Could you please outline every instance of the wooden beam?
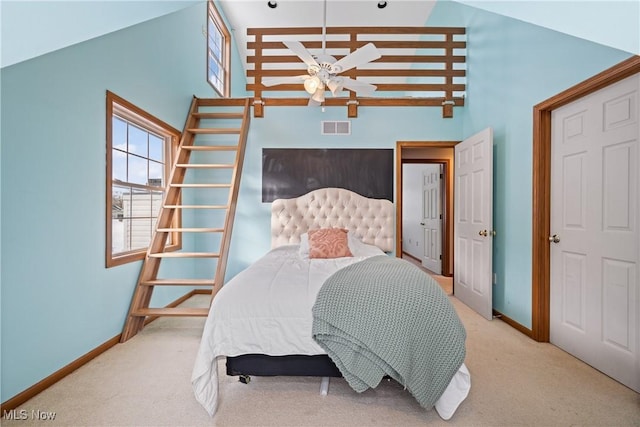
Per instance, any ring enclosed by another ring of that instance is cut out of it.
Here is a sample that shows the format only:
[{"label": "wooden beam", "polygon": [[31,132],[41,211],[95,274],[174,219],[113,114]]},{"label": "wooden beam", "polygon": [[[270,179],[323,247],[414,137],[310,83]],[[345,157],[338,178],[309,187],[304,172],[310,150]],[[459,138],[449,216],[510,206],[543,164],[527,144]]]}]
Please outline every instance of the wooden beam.
[{"label": "wooden beam", "polygon": [[[465,85],[463,84],[447,85],[449,84],[376,84],[377,88],[376,92],[405,92],[428,92],[465,91]],[[303,90],[303,86],[300,82],[293,84],[283,84],[273,87],[265,87],[261,85],[253,84],[247,84],[245,88],[249,91],[263,92],[272,91],[282,92],[280,91],[299,91]]]},{"label": "wooden beam", "polygon": [[[465,49],[467,46],[465,41],[455,41],[451,40],[439,41],[412,41],[408,40],[404,41],[372,40],[355,41],[337,40],[327,40],[325,48],[330,49],[358,48],[372,42],[377,48],[384,49],[408,49],[412,50],[419,49]],[[247,49],[254,50],[258,48],[265,49],[287,49],[283,42],[279,41],[263,42],[254,41],[247,43]],[[308,49],[322,49],[322,41],[302,41],[303,46]]]},{"label": "wooden beam", "polygon": [[261,98],[254,98],[253,103],[253,105],[254,117],[259,118],[265,117],[264,116],[264,108],[263,108],[265,103],[263,99]]},{"label": "wooden beam", "polygon": [[[462,69],[444,70],[446,69],[359,69],[356,76],[363,77],[466,77],[466,70]],[[293,69],[262,69],[259,73],[252,69],[247,70],[247,77],[255,77],[259,75],[262,77],[273,77],[296,76],[307,72],[301,68]]]},{"label": "wooden beam", "polygon": [[[433,106],[442,107],[443,103],[445,99],[441,97],[436,97],[432,98],[356,98],[359,106],[375,107],[386,106],[390,107],[399,106],[421,107],[428,106]],[[308,97],[299,97],[277,98],[261,98],[260,100],[266,106],[308,106]],[[324,104],[326,106],[346,106],[350,98],[342,97],[326,97]],[[464,98],[459,97],[449,101],[454,101],[454,106],[464,106]]]},{"label": "wooden beam", "polygon": [[[463,27],[375,27],[357,26],[355,27],[326,27],[326,34],[349,34],[353,32],[360,34],[445,34],[449,33],[454,34],[466,34],[466,29]],[[254,36],[258,34],[267,35],[293,35],[322,34],[322,27],[279,27],[277,28],[247,28],[247,35]]]},{"label": "wooden beam", "polygon": [[[466,63],[466,57],[462,55],[457,55],[449,57],[445,57],[440,55],[386,55],[372,62],[377,63],[445,63],[449,62],[458,63]],[[262,63],[300,63],[300,58],[293,55],[266,55],[261,58]],[[250,55],[246,57],[248,63],[256,63],[257,60],[255,55]],[[347,55],[332,55],[338,60]]]}]

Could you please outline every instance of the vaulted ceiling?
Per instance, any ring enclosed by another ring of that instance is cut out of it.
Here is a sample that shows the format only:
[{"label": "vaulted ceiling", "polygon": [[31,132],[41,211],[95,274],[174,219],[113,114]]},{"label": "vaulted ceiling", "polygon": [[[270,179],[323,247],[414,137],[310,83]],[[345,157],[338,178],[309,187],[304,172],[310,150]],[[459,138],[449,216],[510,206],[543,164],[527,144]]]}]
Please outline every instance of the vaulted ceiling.
[{"label": "vaulted ceiling", "polygon": [[[114,31],[203,2],[199,0],[80,1],[53,1],[1,0],[0,5],[0,20],[1,66],[5,67],[60,48]],[[469,5],[542,26],[636,54],[640,54],[640,0],[600,1],[596,0],[576,1],[511,1],[455,0]],[[306,27],[322,25],[323,0],[277,0],[277,8],[269,8],[266,0],[219,0],[217,2],[228,18],[238,40],[238,45],[242,46],[246,28],[257,27],[289,26]],[[378,9],[378,0],[327,0],[327,25],[332,26],[409,26],[424,25],[435,2],[427,0],[388,0],[385,9]]]}]

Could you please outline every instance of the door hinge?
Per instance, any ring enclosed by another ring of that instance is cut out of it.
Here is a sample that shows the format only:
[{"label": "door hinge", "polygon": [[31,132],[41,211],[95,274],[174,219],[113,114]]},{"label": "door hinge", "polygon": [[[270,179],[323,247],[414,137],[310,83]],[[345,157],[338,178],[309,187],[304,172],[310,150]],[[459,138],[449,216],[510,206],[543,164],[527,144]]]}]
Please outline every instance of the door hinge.
[{"label": "door hinge", "polygon": [[442,255],[439,255],[439,259],[442,260]]}]

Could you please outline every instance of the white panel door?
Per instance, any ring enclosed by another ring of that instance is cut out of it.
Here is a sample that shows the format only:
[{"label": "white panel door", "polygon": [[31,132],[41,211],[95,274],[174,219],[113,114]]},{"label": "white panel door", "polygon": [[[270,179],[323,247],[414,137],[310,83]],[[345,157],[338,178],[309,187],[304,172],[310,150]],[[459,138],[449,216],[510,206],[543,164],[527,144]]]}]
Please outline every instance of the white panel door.
[{"label": "white panel door", "polygon": [[488,128],[456,145],[454,156],[455,179],[454,196],[454,295],[463,302],[487,319],[492,319],[492,235],[493,147],[493,129]]},{"label": "white panel door", "polygon": [[639,202],[640,183],[639,112],[640,75],[635,75],[556,110],[552,114],[551,204],[550,269],[550,341],[561,348],[633,389],[640,392],[640,292],[638,267],[640,263]]},{"label": "white panel door", "polygon": [[442,237],[441,230],[442,226],[441,203],[441,176],[442,165],[434,164],[423,170],[423,182],[422,186],[423,204],[423,218],[421,223],[424,235],[422,265],[429,270],[437,274],[441,274],[441,255]]}]

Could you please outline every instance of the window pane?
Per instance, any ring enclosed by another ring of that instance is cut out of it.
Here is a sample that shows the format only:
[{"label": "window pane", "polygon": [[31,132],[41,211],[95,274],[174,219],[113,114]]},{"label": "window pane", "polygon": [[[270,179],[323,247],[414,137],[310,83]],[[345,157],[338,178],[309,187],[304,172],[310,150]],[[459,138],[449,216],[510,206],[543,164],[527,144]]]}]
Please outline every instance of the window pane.
[{"label": "window pane", "polygon": [[152,191],[136,189],[130,187],[114,185],[112,189],[112,253],[118,253],[147,248],[150,243],[155,223],[161,207],[163,196],[163,191]]},{"label": "window pane", "polygon": [[147,248],[151,240],[152,228],[155,222],[155,220],[147,218],[137,219],[131,219],[130,236],[130,250],[142,249]]},{"label": "window pane", "polygon": [[114,116],[112,122],[112,147],[117,148],[123,150],[127,149],[126,143],[127,133],[127,123],[123,120],[118,117]]},{"label": "window pane", "polygon": [[114,193],[119,194],[122,201],[122,213],[124,218],[128,218],[131,217],[131,197],[132,191],[130,187],[113,186]]},{"label": "window pane", "polygon": [[221,37],[219,33],[214,33],[212,37],[210,37],[209,42],[209,48],[213,55],[219,58],[221,57],[222,45],[222,41]]},{"label": "window pane", "polygon": [[216,45],[216,47],[220,47],[222,44],[222,42],[223,38],[221,33],[217,27],[217,26],[214,25],[214,30],[212,33],[212,37],[214,45]]},{"label": "window pane", "polygon": [[151,192],[147,190],[134,189],[132,194],[131,201],[131,217],[136,218],[147,218],[151,217],[151,200]]},{"label": "window pane", "polygon": [[210,56],[209,61],[209,67],[210,75],[216,76],[215,75],[219,74],[218,64],[214,58]]},{"label": "window pane", "polygon": [[160,162],[164,162],[164,153],[163,146],[164,148],[164,143],[163,139],[153,134],[149,134],[149,158],[156,161]]},{"label": "window pane", "polygon": [[112,152],[112,180],[118,180],[123,182],[127,182],[127,156],[124,152],[113,149]]},{"label": "window pane", "polygon": [[161,208],[164,195],[165,194],[161,191],[155,191],[151,193],[151,202],[152,204],[151,209],[151,213],[154,218],[157,218],[160,212],[160,208]]},{"label": "window pane", "polygon": [[114,185],[112,188],[112,219],[121,219],[125,216],[124,205],[124,201],[127,196],[125,196],[129,193],[129,189],[121,186]]},{"label": "window pane", "polygon": [[130,125],[129,128],[128,151],[145,157],[148,155],[147,141],[148,133],[145,131],[135,126]]},{"label": "window pane", "polygon": [[149,161],[149,181],[147,185],[160,187],[164,187],[163,173],[164,165],[160,163],[152,161]]},{"label": "window pane", "polygon": [[147,185],[147,160],[130,154],[128,156],[128,176],[127,181],[130,183],[140,184],[143,185]]},{"label": "window pane", "polygon": [[129,250],[128,233],[131,202],[131,191],[129,187],[117,186],[113,185],[112,190],[112,252],[117,253]]}]

